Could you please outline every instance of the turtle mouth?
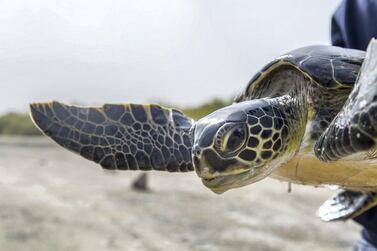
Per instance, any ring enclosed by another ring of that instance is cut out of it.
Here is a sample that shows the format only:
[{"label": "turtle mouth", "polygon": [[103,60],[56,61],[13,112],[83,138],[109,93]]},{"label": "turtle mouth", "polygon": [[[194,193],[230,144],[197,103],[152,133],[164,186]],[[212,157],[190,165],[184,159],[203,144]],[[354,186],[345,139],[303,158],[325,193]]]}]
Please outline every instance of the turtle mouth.
[{"label": "turtle mouth", "polygon": [[212,191],[218,194],[221,194],[225,192],[230,189],[235,188],[241,187],[255,182],[263,178],[260,174],[260,166],[259,166],[252,169],[246,170],[240,173],[234,174],[224,175],[211,178],[202,178],[202,183],[208,188]]}]

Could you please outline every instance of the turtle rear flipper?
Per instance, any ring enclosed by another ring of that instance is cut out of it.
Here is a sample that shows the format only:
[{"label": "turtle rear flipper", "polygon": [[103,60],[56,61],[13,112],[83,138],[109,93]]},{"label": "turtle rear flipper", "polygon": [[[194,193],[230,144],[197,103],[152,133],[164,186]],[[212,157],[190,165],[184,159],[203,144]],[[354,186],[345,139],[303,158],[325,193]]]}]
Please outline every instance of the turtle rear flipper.
[{"label": "turtle rear flipper", "polygon": [[57,102],[37,103],[30,105],[30,113],[33,120],[43,133],[65,148],[99,164],[106,169],[137,170],[155,170],[177,172],[193,171],[191,156],[192,141],[190,131],[193,121],[174,109],[164,108],[157,105],[117,104],[106,104],[101,107],[84,107],[70,106]]},{"label": "turtle rear flipper", "polygon": [[322,220],[326,222],[344,220],[351,219],[360,215],[369,209],[377,205],[377,193],[368,193],[349,191],[342,191],[327,199],[329,200],[325,201],[319,209],[317,214]]},{"label": "turtle rear flipper", "polygon": [[[377,40],[372,39],[368,47],[365,59],[360,71],[360,74],[354,88],[342,109],[326,130],[316,142],[314,150],[317,157],[323,161],[334,161],[347,156],[357,153],[371,151],[376,146],[377,136]],[[374,153],[365,156],[375,158]]]}]

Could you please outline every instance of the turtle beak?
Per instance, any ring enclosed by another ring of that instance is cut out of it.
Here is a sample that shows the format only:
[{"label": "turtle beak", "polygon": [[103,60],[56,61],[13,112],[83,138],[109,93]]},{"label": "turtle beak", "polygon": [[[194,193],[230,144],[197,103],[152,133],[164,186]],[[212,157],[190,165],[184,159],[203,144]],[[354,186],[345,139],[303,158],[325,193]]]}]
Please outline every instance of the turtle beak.
[{"label": "turtle beak", "polygon": [[202,150],[198,144],[194,145],[193,150],[192,156],[195,169],[197,175],[201,178],[211,178],[215,175],[213,171],[212,172],[210,166],[208,163],[204,155]]},{"label": "turtle beak", "polygon": [[208,188],[212,191],[217,194],[221,194],[231,189],[236,188],[242,187],[256,182],[264,178],[266,176],[261,175],[261,168],[256,168],[254,169],[243,170],[241,169],[236,172],[224,176],[220,176],[212,178],[202,178],[202,183]]},{"label": "turtle beak", "polygon": [[202,178],[202,183],[208,188],[215,193],[220,194],[221,194],[233,188],[244,186],[243,181],[247,180],[249,176],[249,170],[236,174],[224,176],[221,176],[213,178],[205,179],[207,178]]}]

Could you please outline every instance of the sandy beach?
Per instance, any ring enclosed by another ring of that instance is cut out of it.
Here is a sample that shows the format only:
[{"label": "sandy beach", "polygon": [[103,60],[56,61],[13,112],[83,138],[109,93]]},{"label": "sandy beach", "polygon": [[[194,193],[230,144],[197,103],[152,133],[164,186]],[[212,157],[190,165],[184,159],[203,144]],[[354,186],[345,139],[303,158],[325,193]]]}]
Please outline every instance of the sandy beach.
[{"label": "sandy beach", "polygon": [[188,250],[213,251],[217,250],[294,251],[308,250],[313,251],[329,250],[333,251],[350,250],[353,244],[358,238],[360,227],[353,222],[323,223],[316,217],[315,212],[324,200],[334,192],[326,188],[318,188],[293,185],[291,194],[287,192],[287,183],[270,179],[219,195],[214,194],[202,185],[200,179],[193,173],[178,174],[155,172],[151,172],[148,177],[151,191],[146,193],[131,190],[131,183],[141,173],[137,172],[114,172],[103,170],[99,166],[69,152],[61,148],[44,138],[9,138],[1,137],[0,142],[0,250],[13,251],[33,250],[38,251],[54,250],[58,251],[153,250]]}]

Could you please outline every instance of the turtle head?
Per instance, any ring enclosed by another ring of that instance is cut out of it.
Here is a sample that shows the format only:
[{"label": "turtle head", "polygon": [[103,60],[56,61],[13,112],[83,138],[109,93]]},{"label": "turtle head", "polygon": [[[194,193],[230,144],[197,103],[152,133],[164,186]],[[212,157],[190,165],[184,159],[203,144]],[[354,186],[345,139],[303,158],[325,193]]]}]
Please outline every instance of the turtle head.
[{"label": "turtle head", "polygon": [[216,193],[222,193],[232,188],[240,187],[260,180],[268,175],[285,161],[290,154],[289,150],[285,146],[287,142],[288,129],[284,114],[268,99],[252,100],[234,104],[216,111],[198,121],[194,128],[193,162],[198,175],[202,180],[203,184]]}]

